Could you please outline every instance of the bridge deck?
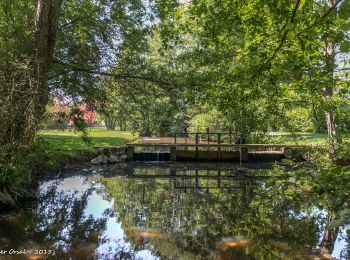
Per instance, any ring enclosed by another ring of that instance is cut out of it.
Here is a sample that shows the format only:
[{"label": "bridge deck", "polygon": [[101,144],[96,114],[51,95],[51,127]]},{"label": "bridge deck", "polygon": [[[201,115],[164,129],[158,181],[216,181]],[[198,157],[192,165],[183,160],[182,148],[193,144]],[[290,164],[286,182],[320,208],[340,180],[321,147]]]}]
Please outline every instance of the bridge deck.
[{"label": "bridge deck", "polygon": [[269,144],[230,144],[226,143],[202,144],[181,144],[175,143],[171,144],[137,143],[127,144],[127,153],[129,161],[138,160],[165,160],[178,161],[189,160],[198,161],[202,160],[209,161],[237,161],[246,162],[250,160],[258,161],[260,160],[271,161],[280,160],[284,158],[290,158],[295,156],[300,157],[300,153],[303,148],[308,148],[311,146],[303,145]]},{"label": "bridge deck", "polygon": [[290,158],[299,153],[304,148],[308,148],[313,147],[308,145],[286,144],[237,144],[237,142],[242,142],[242,137],[237,139],[238,135],[231,132],[227,133],[210,133],[208,128],[206,133],[197,132],[191,133],[175,133],[171,136],[159,137],[141,137],[137,143],[131,143],[127,144],[127,157],[129,161],[140,160],[154,160],[158,161],[162,160],[179,161],[187,160],[192,161],[235,161],[246,162],[250,160],[280,160],[284,158]]},{"label": "bridge deck", "polygon": [[309,148],[313,146],[309,145],[299,145],[277,144],[233,144],[223,143],[219,144],[215,143],[210,144],[202,143],[196,144],[190,143],[192,144],[178,143],[174,144],[170,143],[130,143],[126,145],[129,147],[225,147],[246,148]]}]

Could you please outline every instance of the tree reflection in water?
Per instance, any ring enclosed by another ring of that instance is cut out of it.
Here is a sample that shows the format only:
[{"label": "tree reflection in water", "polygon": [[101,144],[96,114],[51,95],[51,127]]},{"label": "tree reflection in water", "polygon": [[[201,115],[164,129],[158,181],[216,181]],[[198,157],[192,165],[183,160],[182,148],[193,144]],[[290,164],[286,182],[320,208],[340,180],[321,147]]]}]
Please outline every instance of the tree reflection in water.
[{"label": "tree reflection in water", "polygon": [[99,233],[105,229],[106,223],[106,217],[108,210],[103,218],[95,219],[91,216],[86,216],[85,211],[89,196],[93,193],[93,188],[89,188],[80,195],[82,196],[77,196],[79,192],[75,192],[71,195],[67,194],[63,191],[57,191],[56,186],[49,187],[45,196],[41,197],[34,215],[33,222],[35,231],[32,236],[33,240],[45,241],[51,245],[55,245],[58,256],[65,255],[84,257],[93,256],[99,239]]},{"label": "tree reflection in water", "polygon": [[[93,181],[86,179],[85,183],[77,190],[63,189],[59,190],[60,182],[56,181],[52,182],[43,189],[34,208],[30,210],[20,210],[15,214],[5,215],[0,218],[0,248],[4,250],[15,249],[26,249],[27,254],[17,257],[22,259],[42,259],[42,257],[47,257],[46,253],[37,255],[32,249],[36,249],[55,250],[55,256],[49,255],[49,259],[93,259],[96,257],[102,259],[104,254],[96,255],[96,248],[102,243],[107,242],[101,235],[106,228],[106,223],[109,218],[113,217],[114,213],[110,208],[106,208],[100,217],[86,214],[89,200],[98,189]],[[133,253],[123,246],[119,246],[112,251],[106,253],[110,256],[124,259],[133,258]]]},{"label": "tree reflection in water", "polygon": [[[324,196],[314,192],[310,189],[304,176],[291,177],[285,172],[281,175],[281,171],[232,168],[203,165],[150,165],[120,164],[113,174],[111,168],[107,175],[101,176],[96,174],[64,178],[60,181],[51,181],[43,184],[41,193],[34,209],[24,209],[12,214],[0,216],[0,249],[23,248],[56,249],[55,259],[247,259],[327,259],[334,250],[343,260],[349,257],[349,210],[334,204],[330,195]],[[336,238],[342,239],[338,245]],[[26,260],[33,255],[27,254]]]},{"label": "tree reflection in water", "polygon": [[[237,179],[237,174],[225,171],[188,170],[182,175],[183,171],[176,171],[172,169],[153,167],[137,168],[124,172],[127,178],[118,177],[104,178],[103,182],[107,188],[109,196],[115,199],[115,210],[126,234],[127,240],[139,250],[143,248],[152,248],[160,257],[174,259],[200,259],[204,258],[221,259],[315,259],[318,254],[321,258],[328,256],[321,249],[333,250],[334,240],[329,240],[327,245],[324,244],[325,238],[329,238],[328,234],[330,218],[327,213],[320,205],[319,197],[304,190],[293,179],[285,178],[261,178],[262,171],[257,171],[259,175],[249,174]],[[160,234],[156,236],[149,236],[135,235],[135,229]],[[320,242],[320,249],[316,250]],[[235,178],[229,177],[236,174]]]}]

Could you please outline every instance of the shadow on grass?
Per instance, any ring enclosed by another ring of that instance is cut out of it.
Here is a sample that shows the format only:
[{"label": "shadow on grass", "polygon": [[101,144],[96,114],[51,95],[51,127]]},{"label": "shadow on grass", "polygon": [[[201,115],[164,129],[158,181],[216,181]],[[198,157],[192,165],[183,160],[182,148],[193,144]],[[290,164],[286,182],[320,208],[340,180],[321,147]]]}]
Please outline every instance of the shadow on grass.
[{"label": "shadow on grass", "polygon": [[321,139],[325,139],[327,138],[327,134],[323,133],[305,133],[301,134],[293,134],[287,135],[285,136],[294,139],[312,140]]},{"label": "shadow on grass", "polygon": [[323,144],[327,142],[327,134],[325,133],[314,133],[301,132],[297,133],[285,133],[278,135],[279,134],[273,135],[271,136],[269,142],[276,143],[297,144],[308,144],[319,145]]}]

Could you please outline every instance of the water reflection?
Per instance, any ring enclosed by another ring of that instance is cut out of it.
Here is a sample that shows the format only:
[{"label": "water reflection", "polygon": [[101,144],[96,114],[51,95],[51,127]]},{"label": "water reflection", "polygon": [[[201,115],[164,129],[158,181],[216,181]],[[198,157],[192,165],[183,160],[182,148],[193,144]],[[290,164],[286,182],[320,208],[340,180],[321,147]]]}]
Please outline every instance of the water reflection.
[{"label": "water reflection", "polygon": [[304,259],[327,258],[332,254],[340,259],[347,259],[349,250],[349,226],[340,225],[333,227],[329,225],[337,214],[330,213],[318,196],[313,195],[290,178],[279,177],[271,178],[275,174],[271,169],[242,168],[235,165],[219,164],[122,164],[109,169],[101,169],[97,175],[94,169],[84,175],[79,174],[59,180],[43,182],[38,200],[33,208],[20,210],[11,214],[0,216],[0,250],[19,249],[26,249],[28,253],[7,259],[33,259],[47,257],[47,253],[36,255],[27,249],[55,250],[55,256],[50,255],[48,259],[160,259]]}]

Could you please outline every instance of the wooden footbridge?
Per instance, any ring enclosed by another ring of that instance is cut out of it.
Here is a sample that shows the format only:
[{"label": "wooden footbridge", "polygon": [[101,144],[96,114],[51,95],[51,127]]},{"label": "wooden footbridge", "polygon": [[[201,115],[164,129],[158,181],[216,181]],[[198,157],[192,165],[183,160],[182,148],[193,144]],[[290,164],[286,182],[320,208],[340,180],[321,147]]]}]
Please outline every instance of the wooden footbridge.
[{"label": "wooden footbridge", "polygon": [[292,157],[302,156],[305,150],[309,149],[311,146],[301,145],[269,144],[239,144],[235,143],[232,133],[210,133],[188,133],[184,134],[176,133],[171,137],[145,138],[141,138],[138,143],[131,143],[127,145],[127,157],[129,161],[139,160],[150,161],[238,161],[242,162],[255,161],[274,161]]}]

